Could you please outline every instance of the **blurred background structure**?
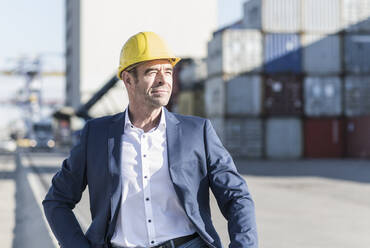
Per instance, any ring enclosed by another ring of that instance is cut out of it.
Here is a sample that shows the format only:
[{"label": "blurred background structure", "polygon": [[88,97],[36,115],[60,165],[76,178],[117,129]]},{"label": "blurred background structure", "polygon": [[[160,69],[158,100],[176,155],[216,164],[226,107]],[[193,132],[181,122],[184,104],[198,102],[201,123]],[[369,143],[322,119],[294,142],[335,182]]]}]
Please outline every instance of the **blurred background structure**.
[{"label": "blurred background structure", "polygon": [[[243,3],[243,15],[240,20],[214,31],[212,39],[208,43],[208,56],[201,61],[193,60],[180,70],[180,84],[183,89],[179,95],[178,111],[187,114],[202,114],[211,119],[221,139],[232,154],[239,157],[279,159],[284,158],[317,158],[370,157],[370,130],[369,126],[370,104],[370,0],[250,0]],[[204,108],[200,106],[199,95],[204,96]],[[203,72],[206,64],[207,74]]]},{"label": "blurred background structure", "polygon": [[[2,59],[2,85],[15,80],[11,87],[19,89],[37,84],[24,77],[28,72],[20,68],[25,60],[38,60],[42,64],[33,78],[42,82],[42,88],[50,88],[47,93],[37,95],[39,108],[45,110],[44,120],[53,118],[52,126],[57,146],[71,146],[85,120],[122,111],[128,103],[127,95],[123,84],[114,75],[118,62],[120,49],[125,41],[139,30],[152,30],[164,37],[182,60],[176,68],[173,94],[168,108],[175,112],[210,118],[223,143],[234,156],[252,158],[370,157],[370,135],[368,129],[370,110],[370,65],[368,57],[370,53],[370,3],[366,0],[256,0],[227,2],[210,0],[199,2],[194,0],[183,3],[167,0],[163,4],[169,16],[161,14],[151,19],[153,11],[160,8],[153,2],[143,0],[130,3],[114,0],[104,4],[97,1],[79,1],[65,0],[64,5],[64,48],[53,51],[54,55],[41,50],[36,55],[15,54]],[[10,132],[13,137],[27,138],[31,126],[12,117],[11,127],[5,125],[5,139]],[[2,100],[14,114],[20,110],[12,104],[20,101],[8,95]]]}]

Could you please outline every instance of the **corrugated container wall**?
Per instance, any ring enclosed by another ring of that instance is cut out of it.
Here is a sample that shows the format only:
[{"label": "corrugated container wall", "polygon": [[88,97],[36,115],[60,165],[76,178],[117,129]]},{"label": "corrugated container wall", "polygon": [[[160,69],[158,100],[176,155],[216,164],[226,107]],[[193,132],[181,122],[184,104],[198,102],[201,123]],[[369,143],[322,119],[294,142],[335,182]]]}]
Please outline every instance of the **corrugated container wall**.
[{"label": "corrugated container wall", "polygon": [[302,3],[302,14],[303,20],[302,31],[310,33],[333,33],[339,31],[341,28],[341,0],[303,0]]},{"label": "corrugated container wall", "polygon": [[266,156],[269,158],[301,158],[303,150],[302,123],[301,119],[295,118],[271,118],[266,120],[266,132],[265,136]]},{"label": "corrugated container wall", "polygon": [[344,121],[340,119],[306,119],[304,122],[304,156],[311,158],[327,158],[331,157],[336,158],[342,157],[344,154],[345,143],[344,140]]},{"label": "corrugated container wall", "polygon": [[370,52],[370,34],[368,35],[345,35],[345,45],[344,49],[345,55],[345,68],[347,73],[354,73],[359,74],[366,73],[370,73],[370,58],[369,60]]},{"label": "corrugated container wall", "polygon": [[301,23],[301,17],[300,13],[301,7],[301,0],[278,0],[280,1],[272,0],[262,0],[262,25],[265,32],[293,33],[300,31]]},{"label": "corrugated container wall", "polygon": [[194,104],[193,97],[193,92],[189,91],[181,91],[178,97],[177,109],[178,113],[185,115],[192,115],[193,113]]},{"label": "corrugated container wall", "polygon": [[188,64],[182,68],[180,72],[179,79],[180,79],[182,88],[191,88],[194,83],[205,80],[207,76],[207,67],[206,60],[204,59],[194,59]]},{"label": "corrugated container wall", "polygon": [[370,76],[346,76],[345,79],[344,89],[345,103],[345,116],[351,116],[370,115]]},{"label": "corrugated container wall", "polygon": [[229,118],[225,120],[225,146],[230,153],[234,156],[240,157],[257,158],[262,157],[263,153],[263,122],[261,119],[253,118]]},{"label": "corrugated container wall", "polygon": [[343,24],[345,31],[350,32],[365,32],[370,33],[370,0],[342,0],[342,12]]},{"label": "corrugated container wall", "polygon": [[347,156],[352,157],[359,157],[370,158],[370,115],[365,117],[361,117],[348,119],[347,122],[346,138],[347,140]]},{"label": "corrugated container wall", "polygon": [[336,116],[342,114],[342,88],[341,79],[338,77],[306,77],[304,80],[304,111],[307,116]]},{"label": "corrugated container wall", "polygon": [[300,13],[301,5],[301,0],[282,0],[278,1],[274,0],[251,0],[245,2],[243,8],[244,12],[243,23],[245,28],[249,28],[260,29],[266,32],[273,32],[292,33],[300,31],[301,23]]},{"label": "corrugated container wall", "polygon": [[211,76],[225,74],[236,74],[246,72],[256,72],[261,70],[262,62],[262,36],[260,32],[256,30],[235,29],[233,30],[226,30],[216,34],[208,44],[208,52],[207,65],[208,75]]},{"label": "corrugated container wall", "polygon": [[226,90],[227,90],[226,97],[226,113],[228,116],[239,115],[252,115],[256,116],[262,114],[262,81],[260,75],[242,75],[232,79],[227,83]]},{"label": "corrugated container wall", "polygon": [[268,115],[301,115],[303,112],[302,89],[302,81],[300,77],[292,76],[271,76],[273,75],[265,77],[265,87],[264,112]]},{"label": "corrugated container wall", "polygon": [[280,73],[284,72],[299,73],[302,71],[301,64],[301,47],[299,35],[295,34],[279,34],[266,34],[264,44],[264,63],[265,71],[269,73]]},{"label": "corrugated container wall", "polygon": [[209,117],[219,117],[224,116],[225,112],[225,87],[226,87],[224,79],[221,77],[215,77],[213,78],[208,78],[205,82],[205,104],[206,116]]},{"label": "corrugated container wall", "polygon": [[303,54],[303,71],[307,73],[314,74],[336,74],[341,72],[341,38],[337,35],[308,34],[302,34]]}]

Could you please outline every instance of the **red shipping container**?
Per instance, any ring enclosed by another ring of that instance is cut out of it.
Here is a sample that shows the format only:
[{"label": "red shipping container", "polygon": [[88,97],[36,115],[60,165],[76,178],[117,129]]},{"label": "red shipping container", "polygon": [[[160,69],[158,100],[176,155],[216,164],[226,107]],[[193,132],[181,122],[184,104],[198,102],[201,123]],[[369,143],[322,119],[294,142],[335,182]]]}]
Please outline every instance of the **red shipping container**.
[{"label": "red shipping container", "polygon": [[315,119],[306,119],[304,122],[304,156],[311,158],[336,158],[343,157],[344,153],[345,144],[344,139],[344,121],[340,119],[336,119],[332,118],[328,119]]},{"label": "red shipping container", "polygon": [[351,118],[347,119],[346,128],[346,134],[347,144],[346,148],[347,156],[351,157],[370,158],[370,116]]}]

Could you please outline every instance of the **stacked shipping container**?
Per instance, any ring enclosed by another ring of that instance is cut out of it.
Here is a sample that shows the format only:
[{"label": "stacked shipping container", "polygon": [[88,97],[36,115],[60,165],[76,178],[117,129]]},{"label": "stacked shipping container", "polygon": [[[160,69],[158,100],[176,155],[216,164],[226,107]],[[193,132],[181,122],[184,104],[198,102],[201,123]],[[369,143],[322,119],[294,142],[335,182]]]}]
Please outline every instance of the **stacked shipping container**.
[{"label": "stacked shipping container", "polygon": [[[207,76],[204,85],[205,114],[212,122],[221,139],[232,154],[239,156],[256,158],[264,156],[271,158],[326,157],[359,156],[370,156],[370,145],[360,138],[359,132],[366,132],[362,121],[367,122],[366,115],[370,115],[370,63],[368,59],[370,52],[370,2],[365,0],[251,0],[244,3],[244,16],[242,20],[215,32],[212,40],[208,43]],[[362,151],[356,153],[351,145]],[[370,130],[363,135],[368,138]]]}]

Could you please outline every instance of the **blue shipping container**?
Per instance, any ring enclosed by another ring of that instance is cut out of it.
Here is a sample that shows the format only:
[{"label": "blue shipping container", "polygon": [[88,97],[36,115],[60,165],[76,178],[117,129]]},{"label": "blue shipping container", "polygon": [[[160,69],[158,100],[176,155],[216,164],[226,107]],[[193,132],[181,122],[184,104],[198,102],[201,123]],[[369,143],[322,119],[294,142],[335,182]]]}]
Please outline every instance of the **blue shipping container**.
[{"label": "blue shipping container", "polygon": [[265,35],[264,48],[264,66],[265,72],[270,73],[282,73],[280,72],[300,73],[302,70],[301,52],[302,54],[299,35],[295,34],[278,34],[273,33]]},{"label": "blue shipping container", "polygon": [[370,62],[369,58],[370,52],[370,35],[345,35],[345,64],[346,72],[348,73],[361,74],[366,73],[370,73]]}]

